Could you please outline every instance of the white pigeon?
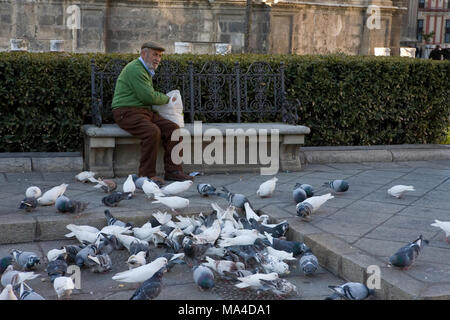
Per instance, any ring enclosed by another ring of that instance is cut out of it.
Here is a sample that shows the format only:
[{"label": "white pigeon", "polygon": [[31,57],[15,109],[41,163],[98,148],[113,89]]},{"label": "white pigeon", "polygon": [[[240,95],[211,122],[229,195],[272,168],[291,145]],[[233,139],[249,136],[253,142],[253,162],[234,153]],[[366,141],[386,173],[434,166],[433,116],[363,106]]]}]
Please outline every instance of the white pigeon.
[{"label": "white pigeon", "polygon": [[35,186],[28,187],[25,193],[26,198],[27,197],[31,197],[38,198],[42,195],[42,193],[39,187]]},{"label": "white pigeon", "polygon": [[415,191],[414,186],[398,185],[396,185],[388,189],[387,193],[392,196],[397,198],[401,198],[403,195],[405,193],[409,191]]},{"label": "white pigeon", "polygon": [[165,195],[156,183],[152,181],[145,180],[143,184],[142,188],[147,197],[152,199],[156,196],[159,196],[164,197]]},{"label": "white pigeon", "polygon": [[176,195],[188,190],[192,185],[194,181],[188,180],[180,182],[181,181],[174,182],[161,188],[161,191],[166,195]]},{"label": "white pigeon", "polygon": [[288,264],[287,264],[281,260],[277,257],[273,255],[265,253],[260,253],[255,256],[257,256],[259,260],[261,265],[266,273],[276,272],[276,273],[280,275],[286,274],[290,273]]},{"label": "white pigeon", "polygon": [[118,241],[129,251],[130,249],[130,245],[134,242],[138,242],[143,244],[148,245],[148,241],[142,240],[133,236],[121,234],[117,234],[115,235]]},{"label": "white pigeon", "polygon": [[150,224],[150,227],[136,227],[132,229],[133,231],[133,235],[137,238],[141,240],[143,240],[150,241],[150,240],[155,233],[160,233],[161,236],[168,236],[159,229],[161,229],[161,225],[152,228]]},{"label": "white pigeon", "polygon": [[256,193],[259,197],[270,197],[273,193],[275,189],[276,185],[276,182],[279,180],[275,177],[263,183],[259,186],[259,188]]},{"label": "white pigeon", "polygon": [[152,262],[136,268],[122,272],[118,273],[112,277],[112,279],[121,282],[134,283],[138,283],[143,282],[151,278],[155,273],[168,264],[168,260],[163,257],[159,257]]},{"label": "white pigeon", "polygon": [[233,238],[228,238],[220,240],[218,240],[218,246],[221,247],[235,246],[235,245],[239,246],[240,245],[253,245],[255,241],[258,237],[259,232],[255,229],[254,229],[250,231],[252,232],[250,233],[245,233],[247,234],[237,236]]},{"label": "white pigeon", "polygon": [[321,196],[315,196],[308,198],[307,199],[302,202],[311,204],[313,208],[313,212],[317,211],[325,202],[335,197],[329,193]]},{"label": "white pigeon", "polygon": [[66,191],[68,184],[63,183],[63,184],[54,187],[47,191],[40,197],[37,200],[40,205],[51,205],[55,204],[57,198],[62,195]]},{"label": "white pigeon", "polygon": [[76,179],[81,182],[84,182],[90,178],[94,178],[94,177],[96,173],[91,171],[83,171],[75,176]]},{"label": "white pigeon", "polygon": [[169,223],[172,219],[172,215],[166,212],[163,213],[159,211],[157,212],[152,214],[152,215],[161,225],[165,225]]},{"label": "white pigeon", "polygon": [[189,206],[189,200],[181,197],[176,196],[166,197],[155,196],[155,197],[157,201],[153,201],[152,203],[160,203],[168,207],[172,210],[175,211],[175,209],[181,209],[185,208]]},{"label": "white pigeon", "polygon": [[124,193],[128,193],[131,192],[134,196],[135,189],[136,191],[136,187],[131,174],[130,174],[124,183],[122,188]]},{"label": "white pigeon", "polygon": [[132,233],[131,226],[124,227],[116,225],[110,225],[103,227],[100,231],[100,233],[109,234],[107,235],[126,234],[130,234]]},{"label": "white pigeon", "polygon": [[251,207],[249,203],[245,201],[244,206],[246,214],[246,217],[247,221],[250,221],[251,218],[257,221],[258,223],[261,218],[261,217],[257,215]]},{"label": "white pigeon", "polygon": [[275,280],[279,278],[278,274],[274,272],[266,274],[260,273],[253,274],[245,277],[238,277],[237,280],[242,281],[234,286],[241,288],[253,287],[257,289],[262,287],[263,285],[260,280],[264,280],[271,281]]},{"label": "white pigeon", "polygon": [[40,274],[36,274],[33,272],[23,272],[15,270],[14,271],[13,265],[9,265],[5,270],[2,275],[1,278],[1,284],[4,288],[5,287],[9,284],[13,285],[14,286],[23,282],[26,281],[34,279],[40,276]]},{"label": "white pigeon", "polygon": [[72,291],[75,287],[74,283],[71,277],[61,276],[54,279],[53,285],[54,289],[57,294],[58,298],[59,299],[64,296],[69,298],[72,292]]},{"label": "white pigeon", "polygon": [[224,275],[224,271],[229,272],[235,271],[238,270],[242,270],[246,269],[244,263],[240,262],[236,262],[227,260],[215,260],[209,257],[210,256],[204,256],[207,261],[207,262],[202,263],[202,265],[210,268],[220,274],[220,275]]},{"label": "white pigeon", "polygon": [[11,284],[8,284],[3,290],[0,294],[0,300],[18,300],[18,299],[13,290],[13,288]]},{"label": "white pigeon", "polygon": [[127,261],[126,264],[128,265],[129,269],[129,270],[142,266],[146,264],[146,253],[145,251],[141,251],[131,256],[130,256]]},{"label": "white pigeon", "polygon": [[294,258],[292,252],[288,252],[281,250],[274,249],[273,247],[269,246],[267,246],[267,252],[271,255],[276,257],[281,260],[296,260],[295,256]]},{"label": "white pigeon", "polygon": [[448,239],[450,235],[450,221],[440,221],[435,219],[435,223],[431,224],[431,226],[437,227],[442,229],[445,233],[446,237],[446,241],[449,242],[450,242]]},{"label": "white pigeon", "polygon": [[219,238],[221,231],[220,223],[218,219],[216,219],[213,223],[211,227],[208,228],[201,233],[196,235],[191,235],[193,236],[194,244],[202,244],[209,243],[214,244],[217,239]]},{"label": "white pigeon", "polygon": [[85,229],[81,228],[81,229],[77,226],[73,224],[70,224],[65,227],[72,232],[69,233],[64,236],[69,238],[75,236],[80,243],[88,242],[91,243],[95,243],[100,234],[99,232],[94,232],[86,231]]},{"label": "white pigeon", "polygon": [[63,249],[52,249],[48,251],[47,256],[48,262],[54,261],[55,260],[62,254],[66,253],[66,249],[64,246]]}]

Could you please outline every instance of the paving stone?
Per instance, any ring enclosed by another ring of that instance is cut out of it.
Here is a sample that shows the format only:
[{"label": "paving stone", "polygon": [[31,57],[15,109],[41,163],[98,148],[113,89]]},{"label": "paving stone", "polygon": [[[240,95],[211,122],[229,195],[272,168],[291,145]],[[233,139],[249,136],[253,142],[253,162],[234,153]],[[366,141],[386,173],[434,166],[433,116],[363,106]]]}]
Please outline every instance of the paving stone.
[{"label": "paving stone", "polygon": [[44,180],[42,173],[38,172],[34,172],[16,173],[12,173],[6,172],[8,173],[5,173],[7,181],[10,183],[19,182],[39,182]]},{"label": "paving stone", "polygon": [[31,159],[29,158],[22,158],[17,157],[13,158],[0,158],[0,172],[4,172],[8,174],[15,172],[19,173],[30,172],[32,171]]},{"label": "paving stone", "polygon": [[11,243],[29,242],[34,240],[35,236],[36,228],[36,220],[33,218],[25,215],[13,214],[6,215],[0,215],[0,244]]},{"label": "paving stone", "polygon": [[381,288],[378,292],[381,299],[388,300],[414,300],[420,298],[421,291],[423,290],[423,283],[411,277],[404,273],[400,270],[394,268],[382,267],[381,270]]},{"label": "paving stone", "polygon": [[80,155],[80,157],[52,157],[48,158],[40,157],[33,158],[31,159],[33,171],[50,172],[59,171],[72,171],[77,170],[81,172],[83,168],[83,159]]},{"label": "paving stone", "polygon": [[[413,229],[409,229],[393,227],[390,227],[383,225],[377,227],[363,237],[367,239],[386,240],[404,242],[405,244],[415,240],[418,237],[417,230]],[[434,236],[435,232],[423,232],[424,239],[430,239]]]},{"label": "paving stone", "polygon": [[337,235],[347,235],[359,237],[365,234],[374,228],[374,226],[369,224],[362,224],[349,221],[338,221],[327,218],[323,218],[322,220],[313,220],[311,223],[316,227],[326,232]]},{"label": "paving stone", "polygon": [[429,226],[434,220],[417,217],[400,215],[394,215],[393,217],[383,223],[383,226],[387,227],[398,228],[409,229],[416,230],[417,234],[419,235],[424,232],[434,232],[436,227]]},{"label": "paving stone", "polygon": [[334,214],[327,217],[332,220],[347,222],[367,224],[373,225],[375,226],[385,221],[390,218],[393,214],[380,213],[375,209],[368,207],[365,211],[354,209],[356,208],[349,208],[349,207],[340,210]]},{"label": "paving stone", "polygon": [[[389,257],[393,254],[399,249],[403,246],[407,244],[403,242],[398,241],[398,242],[391,241],[362,238],[352,245],[376,257]],[[389,260],[385,260],[387,264]]]},{"label": "paving stone", "polygon": [[430,286],[423,291],[421,297],[426,300],[450,300],[450,283],[445,283],[443,284],[437,284]]}]

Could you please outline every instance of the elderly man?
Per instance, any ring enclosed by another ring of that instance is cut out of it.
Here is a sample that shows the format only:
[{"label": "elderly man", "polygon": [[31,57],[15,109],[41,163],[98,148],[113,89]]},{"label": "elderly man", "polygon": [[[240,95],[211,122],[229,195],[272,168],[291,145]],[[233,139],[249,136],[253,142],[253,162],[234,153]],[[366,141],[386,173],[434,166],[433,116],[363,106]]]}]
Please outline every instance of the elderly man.
[{"label": "elderly man", "polygon": [[[162,55],[165,50],[161,45],[153,42],[147,42],[142,45],[140,57],[127,64],[123,69],[117,80],[112,105],[113,117],[118,126],[133,135],[141,139],[141,155],[139,171],[139,175],[147,177],[160,184],[166,183],[161,177],[156,176],[156,166],[157,154],[161,138],[165,152],[164,159],[165,179],[178,181],[193,180],[191,176],[184,174],[181,165],[174,164],[171,158],[172,149],[180,141],[171,141],[172,132],[180,127],[173,122],[163,118],[156,112],[152,112],[152,105],[159,105],[168,104],[170,97],[153,89],[152,79],[161,60]],[[177,97],[172,97],[174,102]]]}]

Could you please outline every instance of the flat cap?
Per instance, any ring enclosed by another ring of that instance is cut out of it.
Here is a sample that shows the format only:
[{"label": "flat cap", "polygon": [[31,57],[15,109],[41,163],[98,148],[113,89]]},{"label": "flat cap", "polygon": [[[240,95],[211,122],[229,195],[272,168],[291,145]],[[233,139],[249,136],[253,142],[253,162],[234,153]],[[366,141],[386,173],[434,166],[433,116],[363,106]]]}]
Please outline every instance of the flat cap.
[{"label": "flat cap", "polygon": [[141,50],[145,48],[150,48],[155,50],[164,51],[166,49],[159,44],[155,42],[149,41],[150,42],[146,42],[141,46]]}]

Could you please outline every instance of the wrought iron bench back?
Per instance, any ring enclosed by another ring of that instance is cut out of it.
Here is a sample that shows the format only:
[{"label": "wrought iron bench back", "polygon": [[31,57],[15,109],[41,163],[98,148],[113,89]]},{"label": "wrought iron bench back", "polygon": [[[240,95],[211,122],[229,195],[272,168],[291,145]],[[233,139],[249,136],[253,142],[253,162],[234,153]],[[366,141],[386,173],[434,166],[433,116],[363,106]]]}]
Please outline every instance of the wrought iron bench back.
[{"label": "wrought iron bench back", "polygon": [[[231,71],[223,63],[215,61],[205,63],[200,70],[195,70],[193,62],[188,62],[187,67],[183,67],[176,61],[162,61],[153,79],[156,90],[166,93],[175,89],[180,90],[184,105],[185,122],[193,122],[197,120],[220,122],[260,122],[266,119],[281,121],[292,124],[296,124],[298,120],[297,111],[300,101],[296,100],[290,100],[286,98],[284,83],[284,63],[280,63],[279,69],[275,73],[269,64],[262,62],[253,62],[244,73],[237,61]],[[96,67],[94,58],[91,62],[92,114],[94,124],[101,128],[102,123],[113,123],[111,105],[116,81],[122,69],[129,62],[122,60],[112,60],[101,70]]]}]

